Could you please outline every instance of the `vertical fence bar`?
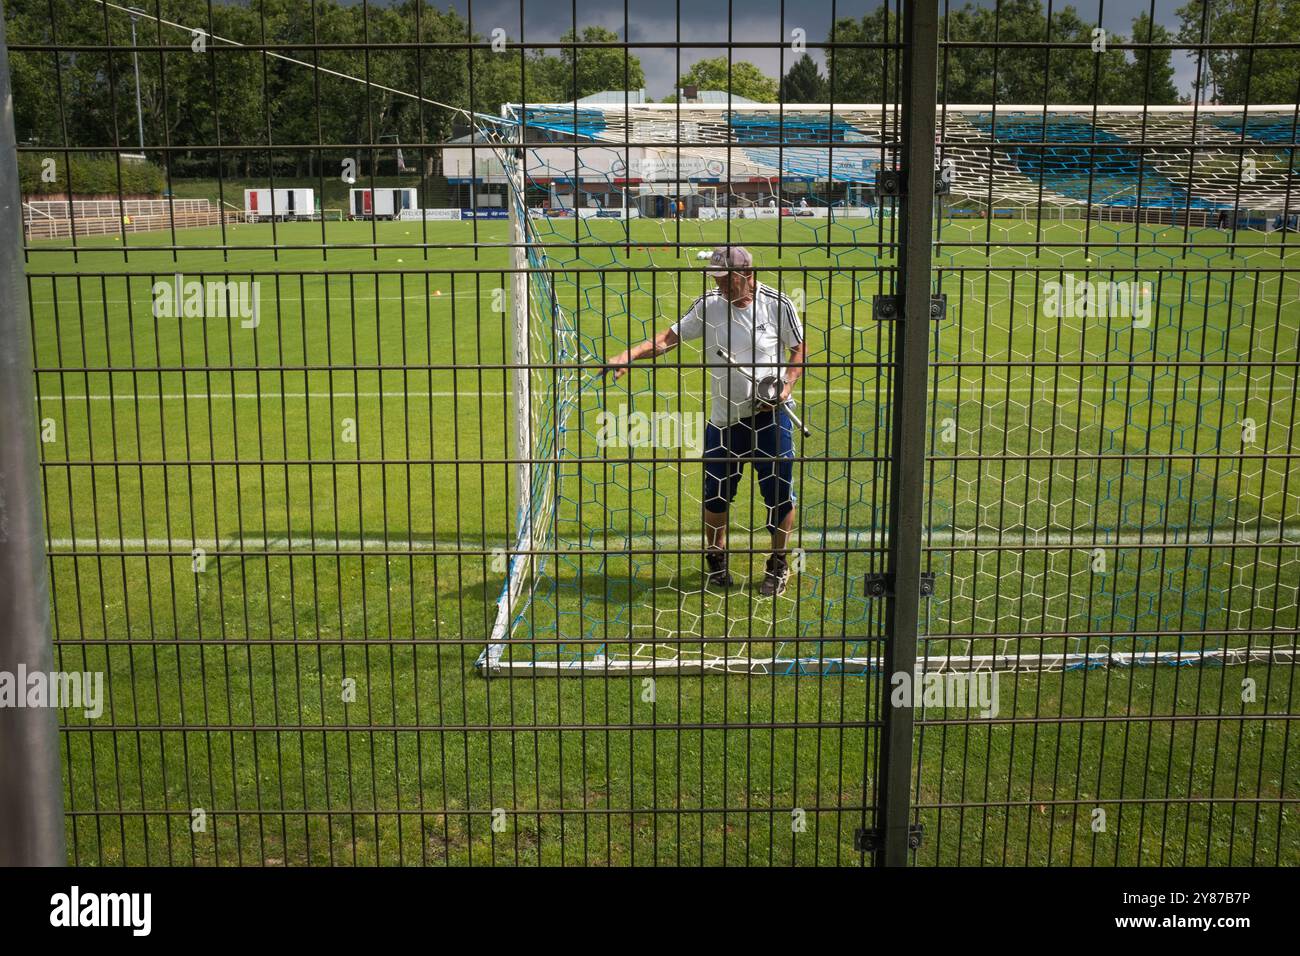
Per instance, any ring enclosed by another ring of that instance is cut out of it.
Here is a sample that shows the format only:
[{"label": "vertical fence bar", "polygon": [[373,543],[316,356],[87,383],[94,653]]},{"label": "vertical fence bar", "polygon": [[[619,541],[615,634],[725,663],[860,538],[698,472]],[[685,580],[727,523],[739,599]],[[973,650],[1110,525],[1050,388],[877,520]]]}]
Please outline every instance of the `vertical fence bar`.
[{"label": "vertical fence bar", "polygon": [[[919,615],[925,452],[927,354],[930,331],[931,249],[934,199],[937,38],[938,34],[937,0],[912,0],[904,5],[903,83],[902,95],[905,189],[900,237],[899,292],[902,297],[901,322],[895,341],[892,425],[889,566],[893,579],[893,596],[888,600],[885,675],[905,674],[910,682],[915,672]],[[907,864],[913,739],[913,700],[902,706],[882,705],[884,728],[880,774],[879,825],[882,837],[875,859],[876,865],[899,866]],[[889,700],[892,683],[882,686],[882,697]]]},{"label": "vertical fence bar", "polygon": [[[27,693],[22,675],[53,672],[53,649],[33,396],[33,354],[27,319],[28,307],[22,255],[21,206],[13,106],[3,12],[0,4],[0,381],[0,671],[12,676],[15,694]],[[0,706],[0,866],[64,865],[66,860],[57,721],[55,707]]]}]

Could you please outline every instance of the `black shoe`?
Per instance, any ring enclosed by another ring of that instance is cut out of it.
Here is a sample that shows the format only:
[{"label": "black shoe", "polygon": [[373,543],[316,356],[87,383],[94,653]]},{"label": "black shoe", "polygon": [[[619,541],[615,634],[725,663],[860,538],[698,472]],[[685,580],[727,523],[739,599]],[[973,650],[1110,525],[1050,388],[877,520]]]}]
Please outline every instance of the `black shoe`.
[{"label": "black shoe", "polygon": [[773,554],[768,560],[766,566],[766,573],[759,592],[761,597],[774,597],[784,593],[789,577],[789,569],[786,560]]},{"label": "black shoe", "polygon": [[728,588],[732,587],[734,582],[729,572],[727,556],[725,552],[706,552],[706,559],[707,570],[705,578],[707,585],[712,585],[717,587]]}]

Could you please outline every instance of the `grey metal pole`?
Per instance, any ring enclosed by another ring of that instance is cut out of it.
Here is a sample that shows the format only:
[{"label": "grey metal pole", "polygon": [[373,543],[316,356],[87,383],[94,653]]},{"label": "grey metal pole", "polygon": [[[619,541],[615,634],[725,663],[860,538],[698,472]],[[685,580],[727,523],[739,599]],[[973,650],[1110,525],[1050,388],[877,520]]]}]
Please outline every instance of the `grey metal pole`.
[{"label": "grey metal pole", "polygon": [[[930,311],[935,159],[936,76],[938,23],[937,0],[912,0],[904,5],[903,87],[902,94],[906,183],[900,239],[901,324],[896,339],[892,428],[889,557],[895,593],[888,601],[885,675],[906,674],[909,681],[915,673],[919,626],[926,442],[926,378],[932,321]],[[913,734],[913,700],[902,706],[891,706],[890,684],[882,690],[883,717],[879,815],[882,845],[875,858],[876,865],[903,866],[908,863]]]},{"label": "grey metal pole", "polygon": [[[0,670],[14,676],[53,671],[52,637],[33,386],[33,362],[22,251],[21,208],[12,95],[4,27],[3,4],[0,0]],[[65,837],[56,709],[52,707],[31,708],[0,706],[0,866],[66,865]]]},{"label": "grey metal pole", "polygon": [[142,155],[145,149],[140,79],[136,31],[137,16],[133,12],[130,18],[131,24],[135,85],[135,94],[137,113],[140,151]]}]

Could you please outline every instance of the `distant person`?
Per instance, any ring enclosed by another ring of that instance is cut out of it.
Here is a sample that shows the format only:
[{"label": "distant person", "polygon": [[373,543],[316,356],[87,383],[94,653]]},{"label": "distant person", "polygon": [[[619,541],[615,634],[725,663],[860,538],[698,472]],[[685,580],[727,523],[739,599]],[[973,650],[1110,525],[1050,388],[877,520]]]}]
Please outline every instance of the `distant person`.
[{"label": "distant person", "polygon": [[809,204],[806,197],[800,199],[800,204],[799,208],[805,210],[809,208]]},{"label": "distant person", "polygon": [[1218,219],[1217,228],[1222,229],[1227,229],[1227,211],[1221,209],[1218,214]]}]

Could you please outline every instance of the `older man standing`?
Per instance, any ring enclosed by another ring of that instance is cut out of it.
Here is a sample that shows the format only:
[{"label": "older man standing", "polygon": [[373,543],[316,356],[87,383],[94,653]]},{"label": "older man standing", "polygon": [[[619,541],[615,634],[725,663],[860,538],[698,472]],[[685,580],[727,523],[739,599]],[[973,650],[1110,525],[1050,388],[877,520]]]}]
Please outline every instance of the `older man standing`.
[{"label": "older man standing", "polygon": [[[759,594],[771,598],[783,592],[789,579],[788,549],[797,514],[793,480],[794,439],[791,420],[784,407],[803,371],[806,349],[801,322],[790,297],[756,280],[751,254],[742,246],[720,246],[714,249],[708,269],[717,287],[698,298],[676,324],[607,361],[606,368],[618,380],[633,362],[648,356],[665,355],[682,341],[703,337],[710,378],[711,401],[704,446],[703,518],[705,533],[706,583],[725,588],[733,584],[728,565],[727,540],[729,508],[737,492],[746,461],[754,469],[767,510],[767,525],[771,535],[771,551]],[[783,383],[779,401],[771,403],[756,399],[754,378],[777,374]],[[719,356],[720,348],[730,356],[730,362]]]}]

